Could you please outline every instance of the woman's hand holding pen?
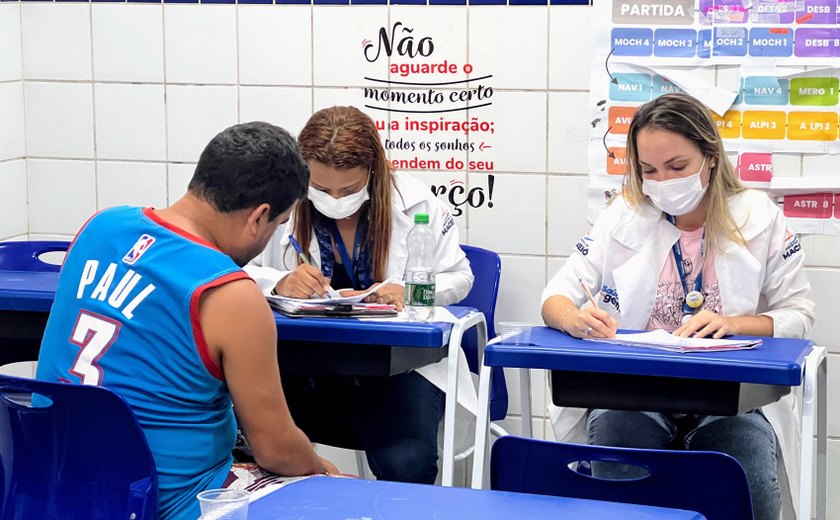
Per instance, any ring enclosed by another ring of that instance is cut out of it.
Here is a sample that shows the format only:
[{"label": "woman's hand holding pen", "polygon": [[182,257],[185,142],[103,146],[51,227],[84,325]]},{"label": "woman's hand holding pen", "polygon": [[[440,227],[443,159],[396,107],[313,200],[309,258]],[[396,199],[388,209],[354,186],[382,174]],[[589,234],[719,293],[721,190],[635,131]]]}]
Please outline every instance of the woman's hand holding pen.
[{"label": "woman's hand holding pen", "polygon": [[325,278],[318,268],[308,264],[300,264],[297,268],[278,282],[275,288],[275,293],[282,296],[297,298],[308,298],[315,294],[318,297],[322,297],[326,294],[329,287],[329,280]]},{"label": "woman's hand holding pen", "polygon": [[563,329],[569,334],[575,337],[583,339],[592,338],[610,338],[615,337],[618,322],[605,311],[596,307],[587,306],[583,308],[573,310],[563,318]]}]

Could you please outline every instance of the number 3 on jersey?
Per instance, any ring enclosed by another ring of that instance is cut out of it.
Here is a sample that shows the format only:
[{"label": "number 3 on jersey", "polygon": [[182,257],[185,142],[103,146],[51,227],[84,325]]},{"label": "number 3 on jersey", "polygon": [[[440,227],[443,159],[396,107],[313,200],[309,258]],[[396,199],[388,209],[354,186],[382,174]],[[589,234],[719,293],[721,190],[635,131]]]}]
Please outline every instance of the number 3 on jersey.
[{"label": "number 3 on jersey", "polygon": [[71,368],[70,373],[81,378],[81,383],[87,385],[100,385],[103,378],[102,369],[97,363],[116,339],[119,333],[121,323],[81,309],[70,339],[71,343],[79,346],[80,350]]}]

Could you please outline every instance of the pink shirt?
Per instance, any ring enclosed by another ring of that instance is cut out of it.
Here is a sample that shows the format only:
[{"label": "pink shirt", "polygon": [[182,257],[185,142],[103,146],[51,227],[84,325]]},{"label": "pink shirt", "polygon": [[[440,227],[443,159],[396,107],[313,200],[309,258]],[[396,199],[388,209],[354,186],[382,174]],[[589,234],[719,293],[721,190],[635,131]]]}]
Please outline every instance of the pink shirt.
[{"label": "pink shirt", "polygon": [[[674,257],[673,252],[670,252],[660,274],[654,303],[649,322],[646,327],[647,330],[664,329],[671,332],[680,326],[683,314],[682,309],[685,295]],[[683,266],[689,291],[693,290],[694,280],[700,271],[698,267],[702,261],[701,254],[701,245],[703,238],[704,226],[694,231],[680,231],[680,242],[683,258]],[[706,309],[719,314],[722,309],[718,279],[716,273],[713,259],[707,256],[702,271],[702,292],[704,296],[704,301],[700,309]]]}]

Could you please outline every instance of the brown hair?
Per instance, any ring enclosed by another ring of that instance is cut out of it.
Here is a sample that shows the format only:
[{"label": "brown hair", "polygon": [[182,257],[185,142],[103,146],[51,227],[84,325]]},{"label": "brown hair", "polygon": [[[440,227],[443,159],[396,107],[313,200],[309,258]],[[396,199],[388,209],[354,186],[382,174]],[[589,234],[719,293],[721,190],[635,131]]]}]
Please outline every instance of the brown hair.
[{"label": "brown hair", "polygon": [[[391,169],[374,122],[365,114],[356,108],[349,106],[335,106],[318,111],[310,117],[299,136],[299,142],[303,158],[308,161],[313,160],[339,170],[361,167],[369,169],[370,175],[367,188],[370,198],[368,215],[369,231],[365,244],[371,250],[372,268],[374,280],[385,280],[391,233],[392,205],[391,194],[394,183]],[[294,233],[304,251],[308,250],[312,235],[312,203],[307,199],[300,202],[294,210],[295,226]]]},{"label": "brown hair", "polygon": [[646,129],[661,129],[681,135],[696,145],[708,161],[712,161],[715,166],[711,168],[707,195],[710,199],[706,222],[706,232],[711,248],[719,250],[718,238],[723,237],[740,244],[746,243],[740,232],[740,225],[733,220],[726,198],[745,190],[728,159],[716,124],[708,108],[696,99],[686,94],[674,93],[661,96],[641,106],[630,124],[627,140],[627,170],[625,176],[623,193],[626,200],[633,206],[639,206],[647,197],[642,190],[643,183],[637,148],[637,138],[640,131]]}]

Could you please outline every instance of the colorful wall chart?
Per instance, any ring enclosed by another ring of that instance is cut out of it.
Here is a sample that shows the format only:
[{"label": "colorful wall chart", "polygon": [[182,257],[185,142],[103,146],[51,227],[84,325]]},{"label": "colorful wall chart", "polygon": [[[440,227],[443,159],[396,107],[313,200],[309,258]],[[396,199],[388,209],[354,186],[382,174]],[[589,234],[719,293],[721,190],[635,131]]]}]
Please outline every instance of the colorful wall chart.
[{"label": "colorful wall chart", "polygon": [[[838,155],[840,149],[840,0],[697,0],[609,0],[595,3],[596,19],[608,22],[594,24],[595,52],[591,85],[592,115],[590,145],[589,211],[591,219],[603,208],[608,197],[619,189],[625,169],[625,144],[628,127],[638,106],[665,93],[686,91],[711,107],[728,152],[742,179],[748,186],[766,189],[776,197],[798,232],[840,234],[840,195],[840,170],[836,178],[821,176],[822,181],[798,182],[793,178],[774,179],[774,166],[781,155]],[[722,89],[720,76],[734,74],[741,79]]]}]

